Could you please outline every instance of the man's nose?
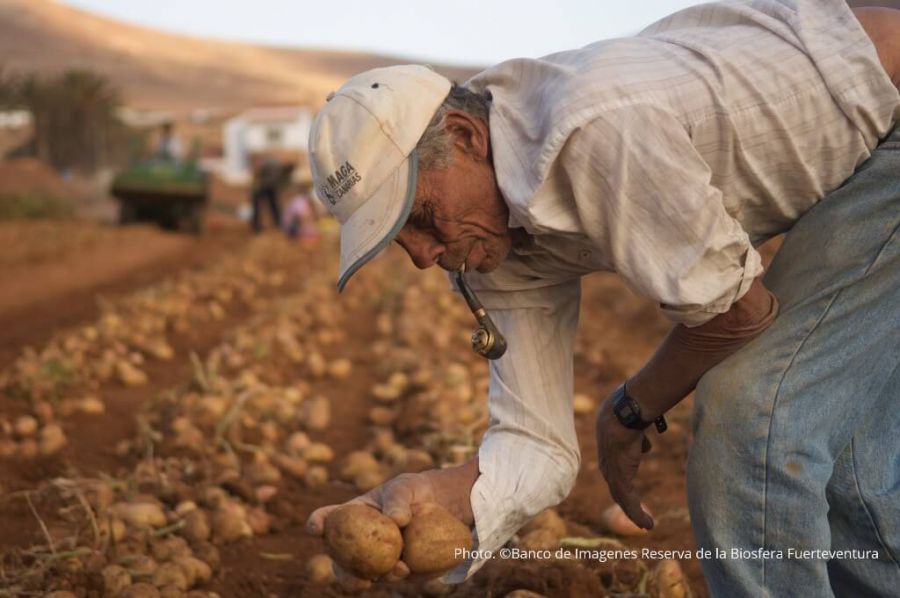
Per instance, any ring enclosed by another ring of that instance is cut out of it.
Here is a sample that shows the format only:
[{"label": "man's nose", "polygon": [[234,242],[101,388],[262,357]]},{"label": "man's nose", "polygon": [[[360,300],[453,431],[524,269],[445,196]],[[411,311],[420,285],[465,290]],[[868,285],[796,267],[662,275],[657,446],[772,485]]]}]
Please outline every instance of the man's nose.
[{"label": "man's nose", "polygon": [[422,269],[428,268],[434,265],[439,257],[443,254],[446,248],[443,244],[432,238],[426,238],[421,235],[404,235],[402,234],[397,236],[397,241],[406,251],[417,268]]}]

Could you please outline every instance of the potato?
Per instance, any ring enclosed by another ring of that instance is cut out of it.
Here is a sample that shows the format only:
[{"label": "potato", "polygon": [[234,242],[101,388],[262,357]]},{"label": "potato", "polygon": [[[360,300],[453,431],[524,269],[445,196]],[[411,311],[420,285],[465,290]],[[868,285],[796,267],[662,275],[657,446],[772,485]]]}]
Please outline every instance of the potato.
[{"label": "potato", "polygon": [[328,372],[331,377],[338,380],[347,378],[350,374],[352,370],[352,362],[346,358],[339,358],[328,365]]},{"label": "potato", "polygon": [[652,582],[656,587],[658,598],[684,598],[691,595],[689,589],[688,585],[678,561],[676,560],[667,559],[659,562],[653,573]]},{"label": "potato", "polygon": [[308,461],[315,462],[326,463],[332,461],[334,457],[334,453],[333,449],[324,443],[314,442],[304,449],[302,457]]},{"label": "potato", "polygon": [[306,427],[311,430],[323,430],[327,429],[330,423],[331,413],[331,407],[330,402],[326,397],[318,396],[310,399],[303,404],[300,409],[301,413],[301,418]]},{"label": "potato", "polygon": [[327,554],[315,554],[306,562],[306,572],[309,578],[313,583],[326,585],[332,583],[335,579],[333,568],[333,561]]},{"label": "potato", "polygon": [[188,512],[184,517],[184,526],[181,531],[182,535],[191,542],[198,542],[208,540],[211,534],[209,519],[205,511],[198,508]]},{"label": "potato", "polygon": [[163,563],[156,571],[153,575],[152,580],[153,585],[159,588],[167,586],[173,586],[182,591],[186,591],[189,587],[189,581],[183,569],[178,565],[174,563]]},{"label": "potato", "polygon": [[459,549],[472,550],[471,529],[441,506],[430,503],[417,512],[403,531],[404,548],[402,558],[412,572],[429,574],[442,573],[454,568],[465,560]]},{"label": "potato", "polygon": [[364,493],[369,491],[385,482],[386,478],[385,474],[379,469],[374,470],[364,471],[359,473],[354,477],[353,482],[358,491]]},{"label": "potato", "polygon": [[303,458],[292,456],[276,454],[273,458],[274,463],[286,474],[297,479],[302,479],[306,473],[308,468],[307,462]]},{"label": "potato", "polygon": [[57,453],[66,445],[67,439],[61,427],[57,424],[49,424],[40,430],[39,437],[39,452],[44,456],[49,456]]},{"label": "potato", "polygon": [[547,509],[539,514],[520,530],[520,534],[524,536],[533,531],[539,529],[544,529],[551,532],[559,538],[566,536],[566,524],[554,509]]},{"label": "potato", "polygon": [[211,521],[212,536],[217,543],[227,543],[235,541],[243,537],[249,537],[254,534],[247,520],[247,513],[244,507],[236,502],[230,501],[226,501],[212,514]]},{"label": "potato", "polygon": [[14,422],[14,430],[17,436],[21,438],[25,438],[34,435],[38,428],[38,423],[37,419],[31,416],[21,416]]},{"label": "potato", "polygon": [[243,471],[243,476],[248,482],[254,486],[277,484],[281,479],[281,474],[277,467],[266,461],[250,463],[246,465]]},{"label": "potato", "polygon": [[152,503],[118,503],[110,507],[113,515],[123,520],[130,526],[141,528],[152,527],[156,528],[165,526],[168,522],[164,511],[159,505]]},{"label": "potato", "polygon": [[558,548],[560,537],[549,530],[544,528],[539,528],[531,531],[522,536],[519,542],[519,546],[526,550],[552,550]]},{"label": "potato", "polygon": [[130,575],[126,569],[119,565],[108,565],[101,572],[105,592],[109,595],[116,596],[126,588],[131,585],[132,581]]},{"label": "potato", "polygon": [[303,478],[305,486],[312,488],[320,486],[328,481],[328,470],[323,466],[317,465],[309,468]]},{"label": "potato", "polygon": [[350,504],[336,509],[325,519],[324,532],[325,542],[329,555],[343,568],[364,579],[374,579],[382,576],[391,571],[399,559],[403,546],[403,540],[399,529],[393,520],[371,507],[358,504]]},{"label": "potato", "polygon": [[350,482],[358,475],[364,472],[373,471],[377,471],[379,467],[377,460],[369,452],[361,450],[350,452],[343,460],[340,472],[340,479],[344,481]]},{"label": "potato", "polygon": [[119,596],[119,598],[160,598],[160,593],[157,588],[150,584],[141,582],[134,584],[126,588]]},{"label": "potato", "polygon": [[573,410],[576,415],[587,415],[593,412],[595,408],[595,403],[593,398],[588,395],[579,393],[580,394],[575,394],[573,402]]}]

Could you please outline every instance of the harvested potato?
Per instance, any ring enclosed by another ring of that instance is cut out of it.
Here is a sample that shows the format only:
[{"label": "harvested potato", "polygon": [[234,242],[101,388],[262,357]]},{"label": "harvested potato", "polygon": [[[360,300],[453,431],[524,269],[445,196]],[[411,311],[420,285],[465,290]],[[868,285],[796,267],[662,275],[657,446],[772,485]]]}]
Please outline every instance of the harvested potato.
[{"label": "harvested potato", "polygon": [[273,456],[273,462],[286,474],[297,479],[302,479],[306,473],[308,468],[307,462],[303,458],[299,457],[278,454]]},{"label": "harvested potato", "polygon": [[303,478],[304,484],[308,487],[312,488],[320,486],[328,481],[328,470],[323,466],[317,465],[309,468]]},{"label": "harvested potato", "polygon": [[335,579],[333,568],[333,561],[331,557],[325,554],[315,554],[306,562],[306,572],[310,580],[315,583],[324,585],[332,583]]},{"label": "harvested potato", "polygon": [[247,520],[247,513],[243,506],[238,503],[231,501],[226,501],[212,514],[211,521],[212,536],[217,543],[226,543],[238,540],[243,537],[248,537],[254,534]]},{"label": "harvested potato", "polygon": [[573,406],[573,410],[576,415],[587,415],[592,413],[595,408],[595,402],[593,398],[585,394],[578,393],[574,395]]},{"label": "harvested potato", "polygon": [[14,430],[17,436],[21,438],[25,438],[34,435],[38,428],[38,420],[31,416],[21,416],[14,422]]},{"label": "harvested potato", "polygon": [[131,585],[132,582],[131,577],[127,570],[123,566],[113,564],[105,567],[101,573],[103,580],[103,584],[105,592],[110,595],[115,596]]},{"label": "harvested potato", "polygon": [[566,536],[566,524],[558,514],[555,509],[547,509],[539,514],[520,530],[520,535],[526,535],[531,532],[538,529],[544,529],[550,531],[559,538]]},{"label": "harvested potato", "polygon": [[251,485],[258,486],[272,484],[277,484],[281,478],[281,474],[278,468],[267,461],[260,461],[246,465],[243,472],[245,478]]},{"label": "harvested potato", "polygon": [[159,590],[154,586],[148,583],[141,582],[132,585],[128,587],[120,594],[120,598],[161,598]]},{"label": "harvested potato", "polygon": [[328,372],[331,377],[339,380],[347,378],[350,374],[352,370],[352,362],[346,358],[339,358],[328,365]]},{"label": "harvested potato", "polygon": [[199,542],[208,540],[211,533],[209,519],[205,511],[196,508],[187,513],[184,517],[184,526],[181,531],[182,535],[191,542]]},{"label": "harvested potato", "polygon": [[548,529],[540,528],[531,531],[520,538],[519,543],[520,547],[527,550],[552,550],[558,547],[559,543],[560,537]]},{"label": "harvested potato", "polygon": [[399,559],[403,546],[403,541],[400,530],[392,520],[372,507],[358,504],[350,504],[336,509],[325,519],[324,534],[325,542],[329,555],[343,568],[364,579],[375,579],[390,572]]},{"label": "harvested potato", "polygon": [[331,410],[330,402],[326,397],[318,396],[310,399],[301,406],[301,418],[308,429],[313,430],[326,430],[330,424]]},{"label": "harvested potato", "polygon": [[61,427],[57,424],[49,424],[40,430],[39,437],[39,451],[42,456],[49,456],[57,453],[67,444],[67,439]]},{"label": "harvested potato", "polygon": [[379,464],[372,454],[366,451],[358,450],[350,453],[345,457],[342,463],[340,473],[340,478],[344,481],[350,482],[358,475],[364,472],[378,470]]},{"label": "harvested potato", "polygon": [[403,531],[404,548],[402,559],[413,573],[442,573],[455,567],[465,560],[459,549],[471,550],[472,546],[471,529],[440,505],[428,505],[415,515]]},{"label": "harvested potato", "polygon": [[358,491],[364,493],[382,484],[386,479],[386,475],[379,469],[374,470],[363,471],[355,476],[353,482]]},{"label": "harvested potato", "polygon": [[677,560],[666,559],[659,562],[653,573],[652,580],[652,584],[655,585],[657,591],[656,595],[660,598],[684,598],[690,595],[689,588],[683,572]]},{"label": "harvested potato", "polygon": [[314,442],[304,449],[303,454],[303,458],[312,462],[328,462],[332,461],[334,457],[334,453],[333,449],[324,443]]},{"label": "harvested potato", "polygon": [[164,526],[168,523],[165,513],[161,507],[154,503],[117,503],[110,508],[113,515],[121,519],[127,524],[134,527],[143,528],[152,527],[156,528]]},{"label": "harvested potato", "polygon": [[158,588],[162,588],[168,586],[173,586],[182,591],[186,591],[189,587],[188,579],[183,569],[178,565],[174,563],[163,563],[156,571],[153,576],[152,581],[153,585]]}]

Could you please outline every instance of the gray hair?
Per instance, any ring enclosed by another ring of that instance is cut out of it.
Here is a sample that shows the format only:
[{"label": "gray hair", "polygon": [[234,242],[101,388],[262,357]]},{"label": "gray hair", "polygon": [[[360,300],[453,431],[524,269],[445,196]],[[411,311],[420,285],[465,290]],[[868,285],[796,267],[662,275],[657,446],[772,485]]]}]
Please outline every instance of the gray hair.
[{"label": "gray hair", "polygon": [[421,170],[446,168],[449,164],[451,156],[452,142],[451,134],[446,130],[446,116],[450,110],[460,110],[480,119],[487,123],[489,112],[489,95],[474,92],[464,87],[453,83],[449,93],[431,120],[415,148],[418,158],[419,166]]}]

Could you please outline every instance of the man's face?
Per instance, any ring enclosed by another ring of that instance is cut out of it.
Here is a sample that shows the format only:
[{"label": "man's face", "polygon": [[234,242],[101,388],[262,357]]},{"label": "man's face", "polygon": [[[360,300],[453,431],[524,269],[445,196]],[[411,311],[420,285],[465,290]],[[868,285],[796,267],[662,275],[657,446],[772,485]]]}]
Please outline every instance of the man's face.
[{"label": "man's face", "polygon": [[456,271],[464,264],[467,271],[489,272],[501,264],[510,250],[511,238],[508,227],[508,209],[498,189],[490,156],[490,147],[487,128],[481,121],[463,119],[456,125],[463,130],[454,135],[455,142],[450,163],[445,169],[433,169],[419,172],[415,199],[409,218],[395,239],[407,252],[416,266],[424,269],[436,264],[447,270]]}]

